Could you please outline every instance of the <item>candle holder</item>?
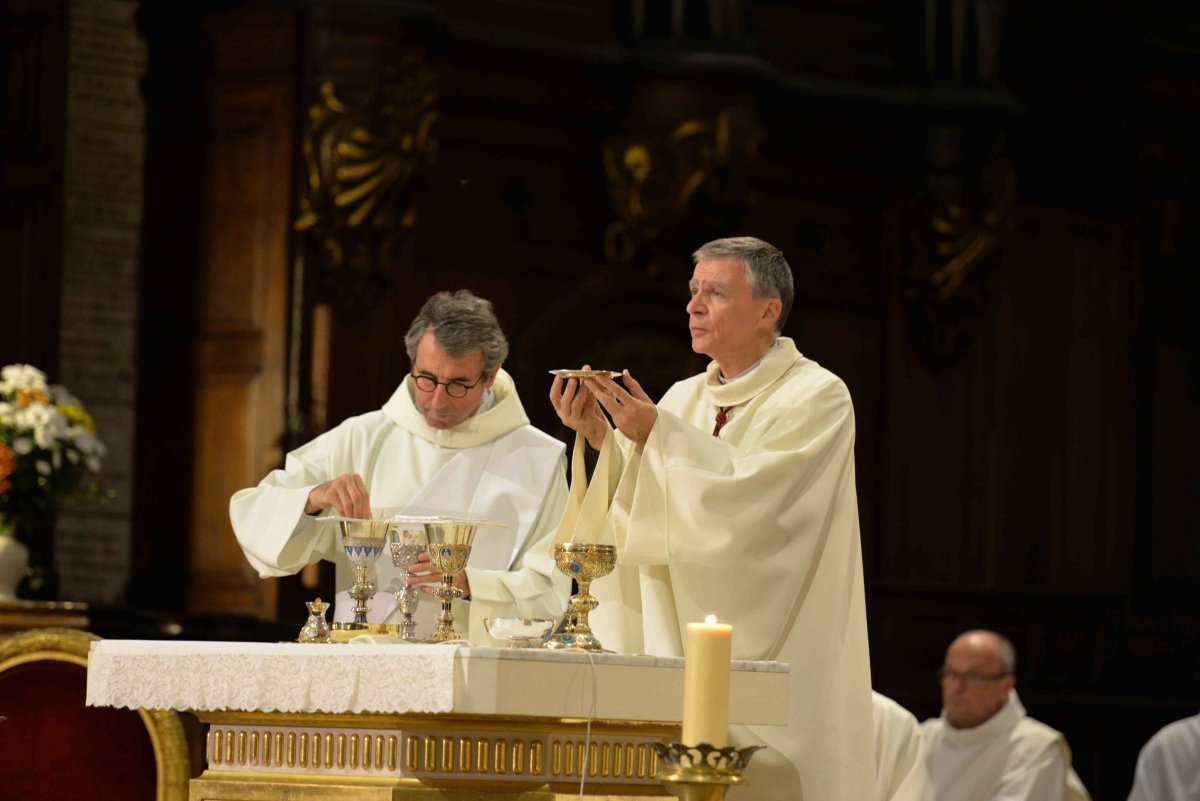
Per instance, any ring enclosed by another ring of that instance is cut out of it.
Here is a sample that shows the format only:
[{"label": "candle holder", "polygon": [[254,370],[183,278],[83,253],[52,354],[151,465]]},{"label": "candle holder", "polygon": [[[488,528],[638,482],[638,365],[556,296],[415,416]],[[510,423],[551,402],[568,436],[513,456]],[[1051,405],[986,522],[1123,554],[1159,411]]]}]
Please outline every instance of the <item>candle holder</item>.
[{"label": "candle holder", "polygon": [[754,753],[764,746],[726,747],[716,747],[706,743],[695,745],[656,742],[652,744],[658,756],[659,770],[656,776],[668,791],[683,801],[722,801],[729,786],[749,784],[741,775]]}]

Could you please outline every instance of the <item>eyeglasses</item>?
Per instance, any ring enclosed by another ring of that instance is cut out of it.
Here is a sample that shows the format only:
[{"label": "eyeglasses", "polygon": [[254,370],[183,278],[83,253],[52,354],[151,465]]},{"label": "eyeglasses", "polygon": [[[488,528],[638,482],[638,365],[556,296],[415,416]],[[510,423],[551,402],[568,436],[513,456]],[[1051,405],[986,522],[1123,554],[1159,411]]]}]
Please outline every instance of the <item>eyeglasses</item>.
[{"label": "eyeglasses", "polygon": [[979,687],[985,682],[1000,680],[1012,674],[1008,672],[1004,672],[996,674],[984,675],[969,673],[962,673],[948,669],[943,667],[938,669],[935,674],[939,683],[943,684],[950,680],[956,680],[961,682],[970,687]]},{"label": "eyeglasses", "polygon": [[469,391],[477,386],[483,381],[487,375],[485,371],[473,384],[466,384],[460,381],[440,382],[431,376],[420,374],[413,375],[417,388],[425,392],[434,393],[439,385],[445,387],[446,394],[453,398],[461,398],[466,396]]}]

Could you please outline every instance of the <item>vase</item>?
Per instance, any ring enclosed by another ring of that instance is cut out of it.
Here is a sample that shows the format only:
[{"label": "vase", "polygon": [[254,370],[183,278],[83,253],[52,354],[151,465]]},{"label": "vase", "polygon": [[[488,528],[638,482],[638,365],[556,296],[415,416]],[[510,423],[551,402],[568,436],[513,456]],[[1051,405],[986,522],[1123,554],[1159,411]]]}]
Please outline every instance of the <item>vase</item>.
[{"label": "vase", "polygon": [[16,591],[18,586],[28,573],[29,563],[29,552],[26,546],[17,539],[14,525],[0,517],[0,601],[9,601],[16,600]]}]

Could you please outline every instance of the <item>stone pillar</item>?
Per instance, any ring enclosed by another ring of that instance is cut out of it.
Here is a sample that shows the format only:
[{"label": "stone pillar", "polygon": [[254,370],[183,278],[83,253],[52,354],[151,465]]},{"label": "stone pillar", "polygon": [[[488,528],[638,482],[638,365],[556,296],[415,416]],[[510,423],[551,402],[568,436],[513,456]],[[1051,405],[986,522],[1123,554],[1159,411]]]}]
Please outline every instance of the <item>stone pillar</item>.
[{"label": "stone pillar", "polygon": [[74,0],[69,4],[67,130],[65,149],[62,296],[59,382],[81,399],[94,416],[100,438],[108,448],[100,480],[115,494],[108,502],[61,510],[58,516],[55,545],[55,566],[59,575],[59,598],[104,604],[122,600],[130,570],[138,308],[137,289],[140,270],[140,243],[143,214],[143,168],[145,108],[139,85],[146,71],[147,54],[136,25],[137,3],[130,0]]}]

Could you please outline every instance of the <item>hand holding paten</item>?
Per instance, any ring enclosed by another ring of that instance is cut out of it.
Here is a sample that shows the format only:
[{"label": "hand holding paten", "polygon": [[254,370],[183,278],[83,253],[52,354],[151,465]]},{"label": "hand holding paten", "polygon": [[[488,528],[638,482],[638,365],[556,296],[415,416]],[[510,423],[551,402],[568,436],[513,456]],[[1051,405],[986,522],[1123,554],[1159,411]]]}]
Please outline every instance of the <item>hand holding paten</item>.
[{"label": "hand holding paten", "polygon": [[[563,424],[583,435],[594,449],[599,450],[610,427],[595,397],[588,387],[585,379],[575,378],[565,378],[557,373],[551,385],[550,400]],[[583,370],[589,370],[590,366],[584,365]]]},{"label": "hand holding paten", "polygon": [[586,386],[612,419],[614,426],[628,438],[639,445],[644,445],[657,419],[657,406],[626,369],[621,378],[628,389],[618,384],[610,378],[602,375],[585,379]]}]

